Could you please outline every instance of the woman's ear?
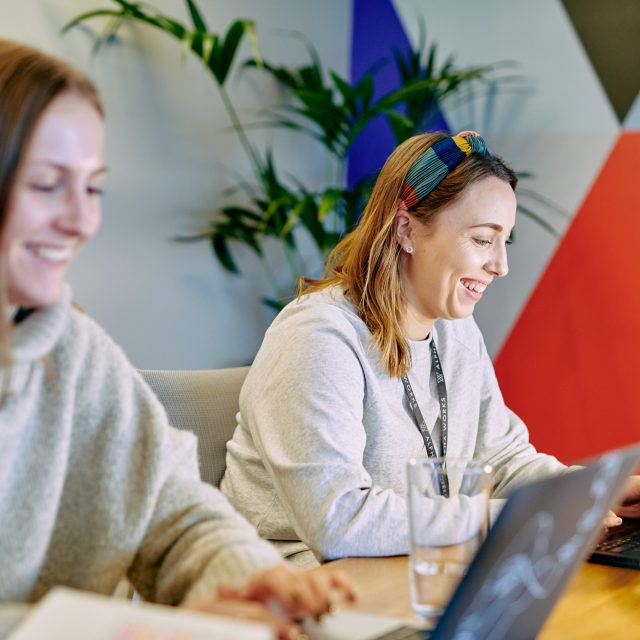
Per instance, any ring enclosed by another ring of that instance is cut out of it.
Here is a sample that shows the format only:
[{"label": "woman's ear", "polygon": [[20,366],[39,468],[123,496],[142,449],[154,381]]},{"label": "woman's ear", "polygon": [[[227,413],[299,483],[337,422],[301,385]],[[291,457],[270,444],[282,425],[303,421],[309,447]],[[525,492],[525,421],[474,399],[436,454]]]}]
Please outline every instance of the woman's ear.
[{"label": "woman's ear", "polygon": [[412,220],[402,199],[399,203],[396,213],[394,222],[395,226],[395,236],[397,241],[400,245],[403,248],[411,244],[411,234]]}]

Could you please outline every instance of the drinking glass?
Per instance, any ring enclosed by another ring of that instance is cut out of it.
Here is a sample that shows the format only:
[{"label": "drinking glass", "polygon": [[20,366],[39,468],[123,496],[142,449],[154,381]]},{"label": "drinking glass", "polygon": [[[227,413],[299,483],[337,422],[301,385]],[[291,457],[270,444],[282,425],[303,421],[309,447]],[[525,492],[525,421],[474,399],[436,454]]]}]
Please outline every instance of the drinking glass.
[{"label": "drinking glass", "polygon": [[409,562],[411,601],[414,614],[434,626],[487,533],[489,521],[489,498],[492,486],[492,467],[479,461],[453,458],[423,458],[410,460],[408,464],[408,506],[411,547]]}]

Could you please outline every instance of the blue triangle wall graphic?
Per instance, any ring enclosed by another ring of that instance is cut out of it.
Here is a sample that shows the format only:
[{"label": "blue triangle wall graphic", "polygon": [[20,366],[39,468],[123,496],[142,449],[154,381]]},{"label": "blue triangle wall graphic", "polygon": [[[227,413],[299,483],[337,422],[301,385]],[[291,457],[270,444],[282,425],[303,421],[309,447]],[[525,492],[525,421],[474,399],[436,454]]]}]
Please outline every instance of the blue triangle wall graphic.
[{"label": "blue triangle wall graphic", "polygon": [[[402,52],[408,51],[411,46],[403,27],[391,0],[353,0],[352,38],[351,49],[351,81],[355,83],[377,63],[383,58],[389,61],[376,73],[374,98],[379,97],[398,87],[401,82],[393,60],[393,51],[395,47]],[[395,139],[384,116],[379,116],[368,125],[351,147],[347,167],[347,179],[349,187],[353,187],[361,179],[378,171],[395,146]],[[446,121],[441,117],[435,128],[447,129]]]}]

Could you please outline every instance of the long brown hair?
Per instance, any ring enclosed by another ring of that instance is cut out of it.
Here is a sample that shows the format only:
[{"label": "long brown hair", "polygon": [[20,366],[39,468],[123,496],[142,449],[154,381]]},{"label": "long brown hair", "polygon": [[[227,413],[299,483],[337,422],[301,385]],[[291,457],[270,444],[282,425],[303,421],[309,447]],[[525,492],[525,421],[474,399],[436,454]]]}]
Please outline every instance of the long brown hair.
[{"label": "long brown hair", "polygon": [[[381,362],[390,376],[401,377],[411,368],[410,349],[402,331],[402,324],[406,310],[406,297],[400,275],[400,247],[395,236],[395,217],[397,213],[402,183],[414,162],[431,146],[449,135],[445,133],[419,134],[405,141],[392,152],[381,170],[358,226],[341,240],[327,258],[324,278],[316,280],[304,278],[300,280],[298,296],[337,285],[341,287],[371,332],[374,345],[379,349]],[[498,157],[491,155],[471,154],[446,176],[433,191],[411,209],[413,216],[426,225],[432,223],[437,212],[457,199],[468,185],[488,177],[496,177],[508,183],[515,189],[517,178],[514,172]]]},{"label": "long brown hair", "polygon": [[[66,92],[72,92],[88,100],[103,115],[103,107],[95,85],[83,74],[66,63],[29,46],[14,42],[0,39],[0,239],[4,231],[11,204],[13,187],[25,153],[38,122],[48,105],[59,95]],[[7,298],[4,256],[0,256],[0,305],[3,311],[0,317],[0,365],[8,366],[10,362],[9,335],[10,327],[4,311],[7,306]]]}]

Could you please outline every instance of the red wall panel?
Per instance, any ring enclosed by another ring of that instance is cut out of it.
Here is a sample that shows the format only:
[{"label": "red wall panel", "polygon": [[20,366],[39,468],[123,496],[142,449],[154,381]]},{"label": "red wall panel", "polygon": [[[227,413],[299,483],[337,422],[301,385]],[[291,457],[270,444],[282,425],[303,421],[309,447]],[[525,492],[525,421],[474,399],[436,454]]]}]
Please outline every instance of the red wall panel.
[{"label": "red wall panel", "polygon": [[622,133],[581,207],[496,359],[496,371],[507,403],[528,425],[533,443],[542,451],[552,453],[567,462],[617,446],[640,441],[640,133]]}]

